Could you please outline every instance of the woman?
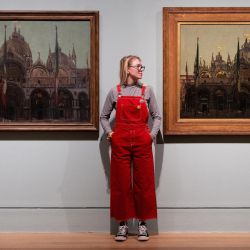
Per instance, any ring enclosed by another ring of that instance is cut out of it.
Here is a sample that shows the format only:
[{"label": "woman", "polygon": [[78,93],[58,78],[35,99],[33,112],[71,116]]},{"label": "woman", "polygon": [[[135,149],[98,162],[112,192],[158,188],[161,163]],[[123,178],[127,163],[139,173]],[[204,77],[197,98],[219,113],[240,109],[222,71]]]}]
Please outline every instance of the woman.
[{"label": "woman", "polygon": [[[120,241],[126,240],[128,235],[128,228],[127,223],[128,219],[136,218],[139,220],[138,227],[138,241],[149,240],[149,237],[145,220],[149,219],[153,219],[157,217],[156,197],[155,193],[154,174],[154,168],[152,150],[152,141],[156,136],[160,127],[161,119],[155,97],[154,93],[150,87],[139,82],[146,67],[142,65],[141,60],[138,56],[129,55],[122,58],[120,62],[120,84],[110,90],[106,99],[100,118],[101,124],[107,135],[107,139],[110,140],[112,149],[111,160],[111,175],[110,179],[111,199],[111,217],[115,218],[119,223],[118,231],[115,240]],[[110,115],[114,107],[116,110],[116,125],[112,131],[109,121]],[[152,131],[149,131],[148,122],[149,112],[153,119]]]}]

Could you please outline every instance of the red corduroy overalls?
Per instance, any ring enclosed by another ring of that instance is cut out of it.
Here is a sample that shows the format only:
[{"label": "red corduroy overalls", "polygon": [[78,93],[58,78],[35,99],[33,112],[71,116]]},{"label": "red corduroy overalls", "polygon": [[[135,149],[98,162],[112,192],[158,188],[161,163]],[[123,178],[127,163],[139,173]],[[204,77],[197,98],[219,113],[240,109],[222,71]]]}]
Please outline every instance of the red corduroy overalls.
[{"label": "red corduroy overalls", "polygon": [[148,126],[148,118],[149,114],[147,104],[145,98],[144,98],[145,86],[142,86],[141,92],[141,96],[121,96],[121,86],[117,85],[118,97],[116,107],[116,124],[111,141],[112,148],[111,163],[111,217],[121,221],[136,218],[141,220],[152,219],[157,217],[156,199],[154,177],[154,167],[152,151],[152,140]]}]

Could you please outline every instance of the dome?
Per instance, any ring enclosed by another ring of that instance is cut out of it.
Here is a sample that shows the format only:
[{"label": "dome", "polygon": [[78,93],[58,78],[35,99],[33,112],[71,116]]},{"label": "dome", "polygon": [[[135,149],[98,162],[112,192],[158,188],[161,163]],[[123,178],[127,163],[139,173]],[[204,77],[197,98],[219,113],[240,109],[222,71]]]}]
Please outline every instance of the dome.
[{"label": "dome", "polygon": [[[16,57],[20,59],[25,60],[26,57],[32,57],[31,48],[30,50],[29,44],[25,41],[24,37],[20,34],[20,30],[16,31],[16,28],[15,28],[12,34],[7,41],[7,56],[8,58],[8,54],[12,54],[13,57]],[[0,54],[3,55],[4,48],[4,44],[3,44],[0,50]]]},{"label": "dome", "polygon": [[[64,53],[59,50],[59,66],[65,67],[68,68],[75,68],[75,65],[72,59]],[[53,53],[51,53],[47,60],[47,64],[48,66],[50,59],[52,62],[53,66],[55,66],[55,61],[56,55],[54,51]]]},{"label": "dome", "polygon": [[70,62],[68,56],[62,52],[60,51],[59,61],[61,65],[66,66],[70,66]]}]

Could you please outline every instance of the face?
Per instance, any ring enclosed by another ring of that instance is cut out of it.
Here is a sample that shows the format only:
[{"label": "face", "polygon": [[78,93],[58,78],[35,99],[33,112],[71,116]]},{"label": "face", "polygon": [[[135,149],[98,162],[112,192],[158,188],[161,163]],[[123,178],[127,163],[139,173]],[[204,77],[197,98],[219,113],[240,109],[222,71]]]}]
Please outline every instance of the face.
[{"label": "face", "polygon": [[144,67],[143,65],[142,67],[141,61],[136,58],[134,59],[130,63],[128,67],[128,83],[134,83],[138,81],[138,80],[142,78]]}]

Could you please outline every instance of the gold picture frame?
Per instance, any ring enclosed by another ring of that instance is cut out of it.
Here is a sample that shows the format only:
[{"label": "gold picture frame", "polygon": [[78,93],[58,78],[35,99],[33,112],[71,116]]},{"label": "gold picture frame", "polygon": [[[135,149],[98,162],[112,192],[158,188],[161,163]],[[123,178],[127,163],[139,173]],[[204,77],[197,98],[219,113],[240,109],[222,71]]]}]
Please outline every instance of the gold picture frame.
[{"label": "gold picture frame", "polygon": [[221,7],[211,8],[204,7],[172,8],[163,8],[163,59],[164,63],[163,67],[164,95],[164,135],[250,135],[250,56],[248,60],[248,50],[250,46],[249,40],[250,36],[247,30],[250,30],[250,8]]},{"label": "gold picture frame", "polygon": [[0,131],[98,131],[99,125],[99,11],[0,11],[0,18],[0,95]]}]

